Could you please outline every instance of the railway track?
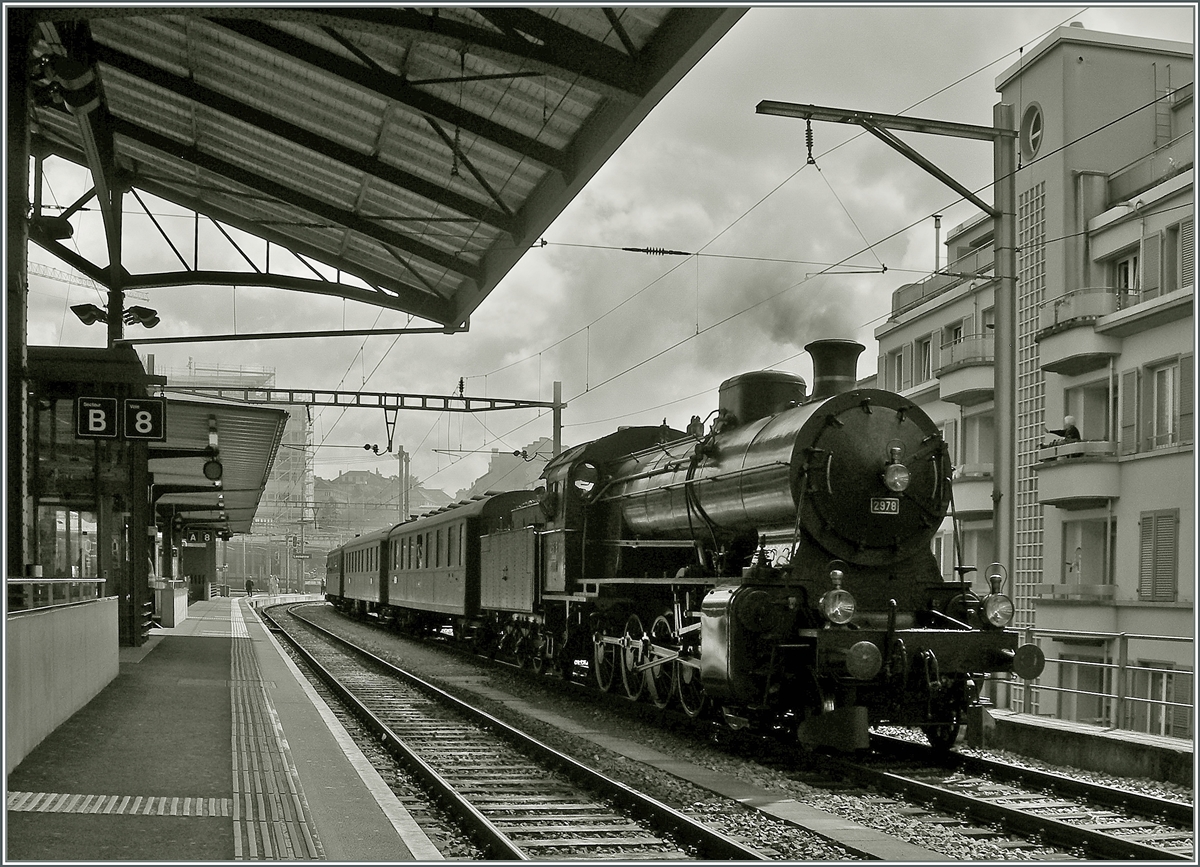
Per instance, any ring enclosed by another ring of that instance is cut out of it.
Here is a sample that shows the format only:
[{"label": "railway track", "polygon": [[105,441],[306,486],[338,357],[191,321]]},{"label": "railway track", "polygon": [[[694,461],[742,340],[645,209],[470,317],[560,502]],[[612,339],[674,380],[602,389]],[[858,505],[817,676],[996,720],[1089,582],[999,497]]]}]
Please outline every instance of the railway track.
[{"label": "railway track", "polygon": [[823,759],[823,773],[837,772],[865,791],[889,793],[915,803],[926,804],[943,814],[943,818],[926,821],[959,822],[964,832],[980,838],[993,829],[1087,858],[1195,861],[1192,805],[1112,788],[1055,774],[957,753],[941,756],[922,744],[875,736],[872,745],[875,751],[867,760]]},{"label": "railway track", "polygon": [[313,670],[387,745],[389,749],[458,817],[479,846],[493,858],[508,860],[768,860],[767,856],[561,754],[491,716],[309,622],[289,609],[287,617],[262,613]]}]

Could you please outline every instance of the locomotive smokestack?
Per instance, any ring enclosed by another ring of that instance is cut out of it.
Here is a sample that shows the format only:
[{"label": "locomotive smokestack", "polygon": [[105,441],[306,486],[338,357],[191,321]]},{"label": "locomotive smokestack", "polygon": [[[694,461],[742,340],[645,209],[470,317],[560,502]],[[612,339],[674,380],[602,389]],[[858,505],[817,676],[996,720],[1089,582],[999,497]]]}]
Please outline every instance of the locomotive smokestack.
[{"label": "locomotive smokestack", "polygon": [[809,343],[804,347],[813,360],[813,390],[808,400],[825,399],[839,393],[851,390],[856,385],[856,374],[857,358],[866,347],[856,341],[844,339],[824,339]]}]

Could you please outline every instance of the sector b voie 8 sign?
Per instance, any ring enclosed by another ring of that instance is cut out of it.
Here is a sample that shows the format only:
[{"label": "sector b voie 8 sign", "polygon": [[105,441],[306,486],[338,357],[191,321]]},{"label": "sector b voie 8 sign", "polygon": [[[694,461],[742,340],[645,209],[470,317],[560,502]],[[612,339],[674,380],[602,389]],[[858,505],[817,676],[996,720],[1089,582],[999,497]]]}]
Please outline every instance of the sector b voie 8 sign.
[{"label": "sector b voie 8 sign", "polygon": [[115,439],[119,437],[129,440],[165,441],[166,437],[165,430],[166,399],[162,398],[127,398],[120,401],[116,398],[81,396],[76,399],[76,439]]}]

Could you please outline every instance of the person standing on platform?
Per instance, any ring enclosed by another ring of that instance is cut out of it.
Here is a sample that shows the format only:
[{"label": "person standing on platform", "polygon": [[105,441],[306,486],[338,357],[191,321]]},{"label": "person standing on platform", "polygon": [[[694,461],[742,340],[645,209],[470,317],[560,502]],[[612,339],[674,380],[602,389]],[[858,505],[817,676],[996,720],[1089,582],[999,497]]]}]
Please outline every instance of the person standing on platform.
[{"label": "person standing on platform", "polygon": [[246,595],[248,596],[252,595],[254,583],[252,579],[247,578],[245,582],[245,587]]}]

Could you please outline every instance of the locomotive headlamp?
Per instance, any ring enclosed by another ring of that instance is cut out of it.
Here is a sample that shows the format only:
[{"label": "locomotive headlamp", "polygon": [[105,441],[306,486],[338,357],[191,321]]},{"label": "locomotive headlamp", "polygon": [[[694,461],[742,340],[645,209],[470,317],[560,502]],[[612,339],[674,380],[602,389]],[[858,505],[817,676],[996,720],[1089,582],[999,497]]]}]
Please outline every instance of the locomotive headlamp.
[{"label": "locomotive headlamp", "polygon": [[1012,621],[1015,609],[1012,601],[1005,595],[997,593],[987,595],[983,601],[984,614],[987,621],[994,627],[1005,627]]},{"label": "locomotive headlamp", "polygon": [[899,493],[905,491],[909,485],[911,479],[910,472],[907,467],[902,464],[891,464],[885,468],[884,475],[884,481],[885,485],[889,490]]},{"label": "locomotive headlamp", "polygon": [[846,664],[849,674],[856,679],[867,680],[874,678],[882,668],[882,655],[878,646],[871,642],[864,640],[856,643],[847,651]]},{"label": "locomotive headlamp", "polygon": [[856,611],[856,602],[851,592],[841,589],[833,589],[825,593],[820,600],[820,606],[823,616],[831,623],[838,625],[844,625],[850,621]]},{"label": "locomotive headlamp", "polygon": [[897,493],[905,491],[910,484],[911,476],[909,469],[900,461],[903,448],[899,445],[890,445],[889,450],[889,461],[884,470],[883,479],[885,486],[890,490]]}]

